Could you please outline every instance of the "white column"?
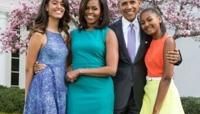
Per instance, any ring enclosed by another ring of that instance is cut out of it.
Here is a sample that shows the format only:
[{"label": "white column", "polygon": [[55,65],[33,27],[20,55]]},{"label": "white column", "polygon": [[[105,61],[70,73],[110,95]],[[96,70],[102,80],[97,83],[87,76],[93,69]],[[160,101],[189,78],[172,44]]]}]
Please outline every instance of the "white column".
[{"label": "white column", "polygon": [[[5,86],[10,87],[11,83],[11,54],[7,53],[0,53],[0,85],[1,85]],[[5,27],[7,23],[7,13],[3,12],[0,12],[0,31],[1,33],[4,29],[5,31]],[[1,42],[0,44],[0,48],[2,46]]]},{"label": "white column", "polygon": [[25,52],[24,54],[20,54],[19,68],[19,87],[21,88],[25,88]]},{"label": "white column", "polygon": [[[26,53],[22,53],[24,54],[20,54],[19,59],[20,60],[19,63],[19,87],[21,88],[25,88],[25,71],[26,57]],[[27,31],[25,27],[23,27],[20,29],[21,39],[23,39],[23,40],[27,38],[29,32]]]}]

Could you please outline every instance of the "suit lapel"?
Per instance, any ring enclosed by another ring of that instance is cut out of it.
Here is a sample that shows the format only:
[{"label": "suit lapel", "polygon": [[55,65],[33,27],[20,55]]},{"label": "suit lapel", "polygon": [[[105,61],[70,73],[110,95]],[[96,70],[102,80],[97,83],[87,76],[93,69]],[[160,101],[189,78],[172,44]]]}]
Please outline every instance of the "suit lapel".
[{"label": "suit lapel", "polygon": [[[123,59],[123,61],[129,63],[127,64],[132,64],[131,58],[129,56],[128,51],[126,47],[124,36],[122,26],[123,28],[122,23],[122,19],[120,19],[116,22],[116,26],[115,24],[114,29],[116,30],[115,34],[116,33],[118,40],[119,44],[120,52],[121,59]],[[139,47],[135,58],[134,63],[136,63],[142,59],[143,59],[147,49],[148,48],[151,41],[151,37],[150,39],[149,36],[146,35],[141,29],[140,27],[140,45]]]},{"label": "suit lapel", "polygon": [[117,27],[118,32],[117,33],[118,38],[119,42],[119,46],[121,49],[120,48],[121,52],[121,53],[123,57],[124,59],[125,57],[125,60],[129,63],[131,63],[131,60],[128,53],[128,50],[127,50],[124,38],[123,30],[122,27],[123,27],[122,24],[122,20],[121,18],[118,22]]}]

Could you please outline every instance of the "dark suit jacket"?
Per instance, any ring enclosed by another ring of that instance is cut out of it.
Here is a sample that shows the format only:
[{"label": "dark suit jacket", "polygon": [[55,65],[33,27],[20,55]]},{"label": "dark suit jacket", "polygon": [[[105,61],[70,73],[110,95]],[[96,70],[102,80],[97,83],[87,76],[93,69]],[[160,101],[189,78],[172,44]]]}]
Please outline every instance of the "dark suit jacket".
[{"label": "dark suit jacket", "polygon": [[117,21],[110,25],[110,27],[115,33],[117,37],[119,45],[119,61],[117,73],[115,77],[113,78],[114,82],[115,92],[115,109],[122,109],[127,104],[131,90],[132,88],[133,90],[134,96],[131,96],[135,99],[136,103],[136,107],[139,113],[142,103],[142,101],[144,93],[144,86],[146,82],[146,77],[145,79],[147,72],[146,67],[144,61],[144,57],[151,41],[151,37],[150,39],[147,35],[145,35],[143,31],[141,31],[141,35],[140,44],[134,63],[132,63],[128,53],[124,39],[124,37],[122,27],[122,21],[121,19]]}]

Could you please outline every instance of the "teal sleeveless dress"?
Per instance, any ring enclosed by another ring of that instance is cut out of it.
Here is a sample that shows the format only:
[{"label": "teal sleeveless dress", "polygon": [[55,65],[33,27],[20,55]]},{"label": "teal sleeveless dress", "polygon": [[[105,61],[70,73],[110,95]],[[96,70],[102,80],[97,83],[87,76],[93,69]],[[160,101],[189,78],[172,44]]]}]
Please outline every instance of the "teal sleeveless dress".
[{"label": "teal sleeveless dress", "polygon": [[[111,76],[99,77],[83,75],[80,75],[77,80],[69,85],[68,90],[68,114],[113,114],[114,100],[114,93],[113,82]],[[77,29],[71,32],[71,41],[72,61],[72,69],[85,68],[96,68],[101,67],[106,65],[106,36],[109,29],[106,27],[102,29],[83,30]]]}]

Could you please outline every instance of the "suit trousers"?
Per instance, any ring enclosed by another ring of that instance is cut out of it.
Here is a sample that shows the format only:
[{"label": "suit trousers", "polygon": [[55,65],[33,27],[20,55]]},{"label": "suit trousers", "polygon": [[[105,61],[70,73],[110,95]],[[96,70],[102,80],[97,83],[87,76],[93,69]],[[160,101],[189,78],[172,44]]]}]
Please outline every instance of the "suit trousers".
[{"label": "suit trousers", "polygon": [[125,107],[124,107],[121,109],[116,109],[114,110],[114,114],[139,114],[140,110],[139,111],[136,105],[136,102],[134,98],[134,93],[133,88],[132,86],[131,91],[129,97],[128,102]]}]

